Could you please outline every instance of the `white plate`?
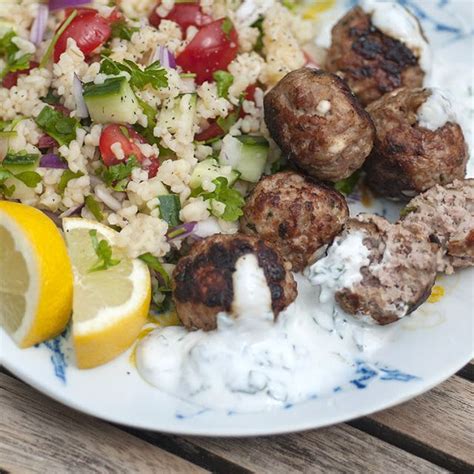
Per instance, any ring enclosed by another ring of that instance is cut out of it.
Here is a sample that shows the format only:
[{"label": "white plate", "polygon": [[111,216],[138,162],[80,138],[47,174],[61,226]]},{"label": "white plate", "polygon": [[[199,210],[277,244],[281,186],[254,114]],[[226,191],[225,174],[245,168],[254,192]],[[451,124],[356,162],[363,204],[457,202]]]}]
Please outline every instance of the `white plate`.
[{"label": "white plate", "polygon": [[[412,316],[400,322],[390,341],[375,355],[376,363],[366,364],[361,360],[350,379],[344,381],[330,394],[291,406],[266,412],[241,414],[199,408],[162,393],[142,380],[130,362],[130,351],[107,365],[92,370],[80,371],[74,367],[73,355],[67,335],[26,350],[19,350],[0,328],[1,360],[5,367],[26,382],[60,402],[84,412],[110,421],[139,428],[191,435],[232,436],[275,434],[314,428],[344,421],[380,410],[402,402],[427,390],[451,376],[473,357],[473,347],[474,269],[468,269],[449,277],[441,277],[437,284],[443,287],[445,294],[437,303],[426,303]],[[464,62],[464,71],[472,76],[472,64],[465,63],[471,59],[473,15],[470,2],[441,0],[417,1],[402,1],[415,9],[436,49],[437,63],[448,63],[453,74],[460,75],[458,65]],[[377,203],[376,211],[393,218],[398,214],[398,208],[392,204]],[[465,107],[472,107],[472,100],[459,95],[469,80],[469,76],[460,83],[452,86]],[[369,211],[359,203],[358,196],[353,196],[351,209]]]}]

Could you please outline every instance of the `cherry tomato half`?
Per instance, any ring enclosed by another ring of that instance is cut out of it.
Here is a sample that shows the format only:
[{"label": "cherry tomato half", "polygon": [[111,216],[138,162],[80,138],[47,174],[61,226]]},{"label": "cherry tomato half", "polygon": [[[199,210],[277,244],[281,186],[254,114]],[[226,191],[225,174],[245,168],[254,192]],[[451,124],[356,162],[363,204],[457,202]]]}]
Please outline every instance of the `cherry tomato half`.
[{"label": "cherry tomato half", "polygon": [[230,62],[237,56],[238,44],[238,36],[234,27],[228,18],[224,18],[213,22],[203,27],[194,37],[191,41],[176,59],[177,64],[186,72],[191,72],[196,74],[196,82],[200,84],[206,81],[212,81],[213,72],[217,70],[226,70]]},{"label": "cherry tomato half", "polygon": [[29,67],[25,69],[7,73],[3,79],[1,85],[6,88],[10,89],[17,84],[18,79],[20,75],[24,75],[29,74],[30,71],[40,65],[36,62],[30,62],[30,63]]},{"label": "cherry tomato half", "polygon": [[[111,32],[110,21],[102,17],[96,10],[88,8],[79,8],[76,16],[61,35],[55,45],[54,50],[54,62],[58,62],[62,53],[66,50],[68,38],[74,38],[79,49],[87,56],[104,43],[110,38]],[[72,10],[65,10],[67,15]]]},{"label": "cherry tomato half", "polygon": [[190,25],[199,28],[212,22],[212,18],[208,15],[204,14],[201,9],[199,3],[191,2],[187,3],[176,3],[167,16],[161,17],[156,11],[156,7],[149,16],[149,21],[151,25],[158,27],[162,19],[170,20],[178,24],[184,33]]},{"label": "cherry tomato half", "polygon": [[144,169],[148,170],[150,178],[154,177],[158,171],[159,163],[157,157],[153,156],[148,158],[143,155],[138,145],[146,143],[145,139],[130,126],[115,124],[110,124],[105,127],[102,132],[99,143],[99,148],[103,161],[106,166],[112,166],[124,162],[117,159],[112,149],[112,144],[119,142],[125,156],[124,161],[133,155],[142,165]]}]

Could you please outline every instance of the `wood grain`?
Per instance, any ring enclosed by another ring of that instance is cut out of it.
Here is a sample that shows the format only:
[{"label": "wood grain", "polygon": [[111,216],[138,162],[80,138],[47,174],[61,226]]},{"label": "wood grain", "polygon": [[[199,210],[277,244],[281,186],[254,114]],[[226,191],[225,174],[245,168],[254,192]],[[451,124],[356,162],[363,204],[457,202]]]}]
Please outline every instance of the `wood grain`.
[{"label": "wood grain", "polygon": [[455,376],[423,395],[391,409],[375,414],[369,419],[381,427],[431,449],[441,455],[451,459],[455,465],[458,459],[464,464],[464,468],[474,465],[474,431],[473,427],[474,413],[474,384],[462,378]]},{"label": "wood grain", "polygon": [[[338,425],[329,428],[294,434],[269,437],[232,439],[220,438],[172,437],[177,451],[181,445],[188,450],[190,445],[213,454],[252,472],[276,474],[337,472],[346,473],[394,472],[426,473],[447,472],[433,464],[414,456],[347,425]],[[145,438],[151,441],[162,442],[163,435],[148,432]]]},{"label": "wood grain", "polygon": [[108,424],[60,405],[19,381],[0,373],[0,468],[13,473],[22,472],[35,473],[55,472],[94,473],[148,473],[157,472],[190,473],[206,471],[190,463]]}]

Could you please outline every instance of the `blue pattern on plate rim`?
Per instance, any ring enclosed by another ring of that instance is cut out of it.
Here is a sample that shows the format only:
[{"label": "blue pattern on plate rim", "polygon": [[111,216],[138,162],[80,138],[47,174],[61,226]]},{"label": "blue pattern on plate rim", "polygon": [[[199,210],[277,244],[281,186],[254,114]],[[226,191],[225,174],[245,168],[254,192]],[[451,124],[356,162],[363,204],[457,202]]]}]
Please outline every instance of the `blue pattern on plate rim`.
[{"label": "blue pattern on plate rim", "polygon": [[55,376],[66,385],[66,369],[68,365],[66,353],[66,343],[68,342],[70,334],[70,326],[68,325],[64,332],[55,338],[36,345],[34,346],[37,348],[44,346],[51,352],[50,358],[53,368]]}]

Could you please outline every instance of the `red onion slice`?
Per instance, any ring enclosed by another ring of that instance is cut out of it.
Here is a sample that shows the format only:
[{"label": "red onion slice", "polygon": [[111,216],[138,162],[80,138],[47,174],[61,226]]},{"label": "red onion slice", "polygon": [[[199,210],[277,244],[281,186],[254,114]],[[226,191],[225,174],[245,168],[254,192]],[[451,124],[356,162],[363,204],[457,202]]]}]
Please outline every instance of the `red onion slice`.
[{"label": "red onion slice", "polygon": [[84,204],[82,204],[77,206],[76,206],[69,209],[65,211],[59,215],[59,218],[63,218],[79,214],[79,213],[84,206]]},{"label": "red onion slice", "polygon": [[73,83],[73,94],[76,104],[76,116],[79,118],[88,118],[89,114],[86,104],[83,97],[83,90],[82,83],[79,78],[76,74],[74,74]]},{"label": "red onion slice", "polygon": [[171,241],[179,239],[184,239],[192,234],[197,223],[198,222],[192,221],[173,227],[168,231],[167,236],[167,241]]},{"label": "red onion slice", "polygon": [[55,139],[46,134],[44,134],[39,138],[37,146],[41,149],[45,149],[54,147],[59,145]]},{"label": "red onion slice", "polygon": [[44,168],[61,169],[67,169],[68,167],[67,163],[66,163],[57,155],[52,153],[48,153],[41,157],[39,166]]},{"label": "red onion slice", "polygon": [[65,8],[74,7],[90,3],[90,0],[49,0],[49,9],[53,11],[54,10],[62,9]]},{"label": "red onion slice", "polygon": [[164,68],[171,69],[176,69],[176,61],[174,55],[165,47],[161,46],[157,46],[153,55],[152,56],[151,63],[158,61],[160,61],[160,63]]},{"label": "red onion slice", "polygon": [[30,33],[30,41],[36,45],[38,45],[42,42],[46,28],[48,19],[49,9],[47,5],[39,4],[37,14],[32,25]]}]

